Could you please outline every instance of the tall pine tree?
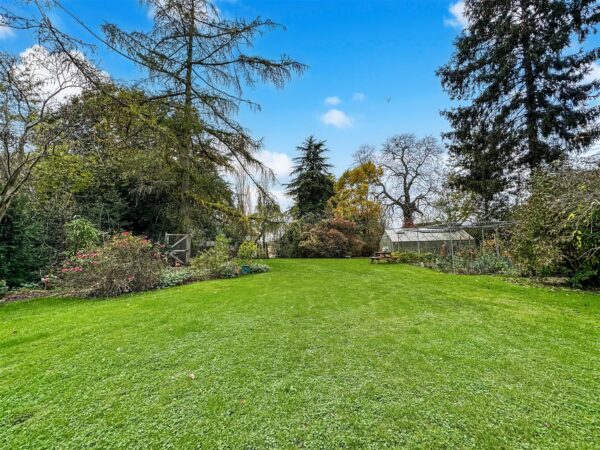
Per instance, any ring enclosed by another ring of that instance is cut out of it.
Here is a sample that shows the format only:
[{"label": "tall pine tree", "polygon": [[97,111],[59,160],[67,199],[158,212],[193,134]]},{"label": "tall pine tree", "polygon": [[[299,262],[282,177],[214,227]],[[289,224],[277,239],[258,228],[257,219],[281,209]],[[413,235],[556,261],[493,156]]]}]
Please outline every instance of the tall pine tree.
[{"label": "tall pine tree", "polygon": [[311,135],[302,145],[296,148],[302,155],[294,159],[296,164],[292,173],[293,179],[287,186],[287,194],[295,200],[295,214],[297,218],[311,222],[319,220],[324,216],[327,203],[334,193],[334,184],[333,177],[329,171],[331,165],[327,163],[325,141],[318,141]]},{"label": "tall pine tree", "polygon": [[465,14],[469,25],[455,41],[455,51],[449,63],[438,70],[443,86],[453,100],[461,101],[462,105],[443,112],[454,129],[444,136],[450,141],[449,149],[461,170],[454,177],[456,184],[480,195],[488,207],[497,194],[508,188],[515,173],[528,170],[562,159],[571,153],[583,151],[590,147],[598,136],[600,108],[589,103],[598,96],[600,80],[589,80],[591,65],[600,57],[600,48],[584,50],[583,45],[589,34],[595,32],[600,16],[598,0],[465,0]]}]

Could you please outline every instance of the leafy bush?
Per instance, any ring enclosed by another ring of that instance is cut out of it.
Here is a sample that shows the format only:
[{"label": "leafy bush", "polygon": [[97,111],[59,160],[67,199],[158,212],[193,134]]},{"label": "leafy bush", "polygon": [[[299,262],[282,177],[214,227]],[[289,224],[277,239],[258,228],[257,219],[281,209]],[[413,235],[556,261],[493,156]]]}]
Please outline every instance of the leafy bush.
[{"label": "leafy bush", "polygon": [[4,296],[8,291],[8,289],[9,289],[5,280],[0,280],[0,297]]},{"label": "leafy bush", "polygon": [[483,253],[474,257],[455,255],[453,265],[451,256],[443,257],[438,258],[435,264],[435,268],[445,272],[454,272],[461,274],[481,275],[486,274],[492,275],[497,274],[513,274],[514,271],[511,262],[506,258],[502,256],[498,257],[494,254],[487,254]]},{"label": "leafy bush", "polygon": [[[230,240],[221,234],[216,237],[215,246],[192,259],[191,264],[192,269],[197,273],[200,279],[213,279],[227,277],[231,277],[235,272],[235,277],[239,272],[239,266],[235,263],[231,264],[229,256]],[[234,270],[233,265],[235,265],[237,269]]]},{"label": "leafy bush", "polygon": [[244,241],[240,246],[238,252],[238,256],[242,261],[247,262],[251,260],[256,258],[258,253],[258,247],[256,243],[252,241]]},{"label": "leafy bush", "polygon": [[[0,279],[4,279],[9,287],[15,288],[24,283],[39,280],[41,272],[46,271],[58,251],[52,248],[52,238],[54,234],[46,229],[51,228],[48,223],[44,223],[36,212],[34,206],[29,198],[25,196],[19,196],[11,205],[4,219],[0,225]],[[62,226],[55,233],[62,236]]]},{"label": "leafy bush", "polygon": [[358,228],[353,222],[340,218],[325,219],[318,223],[308,231],[302,234],[302,238],[299,244],[299,248],[309,257],[334,257],[357,256],[361,254],[364,243],[360,238]]},{"label": "leafy bush", "polygon": [[115,296],[129,292],[144,291],[157,287],[161,281],[161,276],[165,266],[164,259],[158,247],[147,238],[134,236],[126,232],[114,236],[103,246],[89,252],[79,251],[74,255],[66,260],[59,271],[64,286],[75,291],[78,295],[92,297]]},{"label": "leafy bush", "polygon": [[430,253],[401,252],[396,252],[392,254],[397,260],[398,263],[409,264],[430,264],[436,262],[436,256]]},{"label": "leafy bush", "polygon": [[236,261],[230,260],[223,263],[220,267],[215,278],[234,278],[240,275],[240,265]]},{"label": "leafy bush", "polygon": [[262,273],[269,272],[271,269],[268,265],[264,264],[257,263],[253,263],[249,265],[251,274]]},{"label": "leafy bush", "polygon": [[196,273],[192,269],[185,267],[166,267],[163,271],[161,275],[160,281],[158,287],[160,288],[164,288],[176,286],[184,284],[188,282],[194,281],[197,277]]},{"label": "leafy bush", "polygon": [[600,287],[600,169],[588,170],[570,169],[552,173],[537,173],[533,178],[530,199],[516,211],[515,218],[518,222],[513,232],[512,243],[512,250],[514,257],[526,275],[545,276],[558,274],[568,276],[573,286],[580,287]]},{"label": "leafy bush", "polygon": [[84,218],[77,218],[65,224],[65,241],[66,249],[69,253],[73,254],[83,249],[83,251],[92,249],[96,247],[100,241],[101,233],[90,221]]},{"label": "leafy bush", "polygon": [[283,258],[296,258],[304,256],[299,246],[303,232],[304,224],[300,221],[292,221],[287,227],[283,235],[277,240],[277,256]]},{"label": "leafy bush", "polygon": [[471,263],[472,270],[479,274],[508,274],[512,272],[512,265],[509,260],[501,256],[499,257],[492,254],[484,254]]}]

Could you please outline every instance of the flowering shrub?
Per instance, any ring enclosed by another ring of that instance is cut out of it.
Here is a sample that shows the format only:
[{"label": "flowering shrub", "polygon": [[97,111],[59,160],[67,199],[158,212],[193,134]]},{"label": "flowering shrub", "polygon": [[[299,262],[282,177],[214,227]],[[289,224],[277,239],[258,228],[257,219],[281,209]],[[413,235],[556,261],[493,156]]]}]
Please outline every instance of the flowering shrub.
[{"label": "flowering shrub", "polygon": [[114,236],[103,246],[91,251],[79,251],[65,261],[58,272],[64,286],[74,290],[79,295],[91,297],[114,296],[129,292],[144,291],[157,287],[161,280],[161,275],[165,266],[164,258],[159,249],[155,244],[145,237],[134,236],[127,231]]}]

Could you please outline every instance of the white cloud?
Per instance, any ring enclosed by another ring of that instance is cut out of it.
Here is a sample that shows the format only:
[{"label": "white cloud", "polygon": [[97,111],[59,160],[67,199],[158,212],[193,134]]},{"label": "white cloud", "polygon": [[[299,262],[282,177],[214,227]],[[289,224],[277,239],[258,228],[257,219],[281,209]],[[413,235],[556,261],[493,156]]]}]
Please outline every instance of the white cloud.
[{"label": "white cloud", "polygon": [[467,28],[469,24],[467,19],[465,15],[465,5],[464,0],[460,0],[457,2],[452,4],[449,8],[452,18],[448,18],[444,20],[444,24],[451,27],[458,28]]},{"label": "white cloud", "polygon": [[324,101],[325,104],[330,105],[338,105],[342,103],[342,101],[339,97],[335,96],[330,96],[332,97],[327,97]]},{"label": "white cloud", "polygon": [[591,65],[591,70],[584,78],[584,83],[589,83],[596,80],[600,80],[600,64],[594,61]]},{"label": "white cloud", "polygon": [[[21,52],[19,62],[15,68],[17,76],[23,80],[28,79],[31,84],[37,86],[37,94],[39,102],[47,98],[49,106],[53,107],[61,104],[70,98],[81,93],[86,81],[65,54],[50,54],[47,49],[39,45],[35,45]],[[85,56],[79,52],[73,55],[85,62]]]},{"label": "white cloud", "polygon": [[354,124],[354,119],[342,111],[334,108],[329,110],[320,117],[322,123],[333,126],[337,128],[344,129],[352,127]]},{"label": "white cloud", "polygon": [[287,178],[293,170],[293,163],[291,158],[287,154],[279,152],[271,152],[267,150],[260,150],[257,155],[257,159],[273,171],[275,175],[278,179]]},{"label": "white cloud", "polygon": [[368,97],[364,94],[365,93],[357,92],[352,97],[355,102],[362,102],[366,100],[367,98]]},{"label": "white cloud", "polygon": [[293,199],[287,196],[284,189],[280,189],[278,190],[272,190],[271,193],[275,199],[279,204],[282,210],[286,210],[293,206]]},{"label": "white cloud", "polygon": [[0,17],[0,40],[9,38],[15,36],[14,30],[11,28],[5,25],[1,16]]}]

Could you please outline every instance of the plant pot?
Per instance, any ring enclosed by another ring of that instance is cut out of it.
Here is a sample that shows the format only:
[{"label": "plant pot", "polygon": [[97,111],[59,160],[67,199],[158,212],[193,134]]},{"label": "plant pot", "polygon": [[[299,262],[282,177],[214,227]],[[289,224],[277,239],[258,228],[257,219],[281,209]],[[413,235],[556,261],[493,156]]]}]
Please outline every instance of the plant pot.
[{"label": "plant pot", "polygon": [[251,267],[248,265],[242,265],[241,268],[241,274],[244,275],[251,274]]}]

